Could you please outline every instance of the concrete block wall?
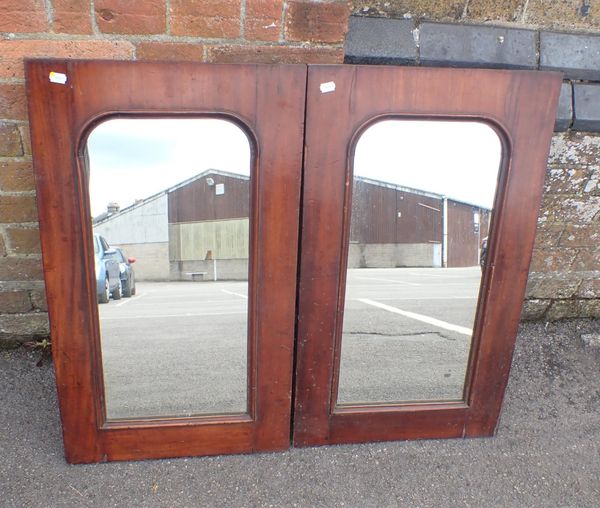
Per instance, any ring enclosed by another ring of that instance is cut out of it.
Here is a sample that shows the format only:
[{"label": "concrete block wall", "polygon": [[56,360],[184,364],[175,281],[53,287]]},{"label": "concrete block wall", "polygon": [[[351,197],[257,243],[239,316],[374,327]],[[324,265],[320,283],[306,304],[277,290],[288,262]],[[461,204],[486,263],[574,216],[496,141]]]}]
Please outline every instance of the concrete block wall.
[{"label": "concrete block wall", "polygon": [[136,281],[168,281],[170,275],[169,252],[169,241],[164,242],[124,243],[115,243],[111,245],[122,249],[124,255],[128,258],[135,258],[136,262],[133,266]]},{"label": "concrete block wall", "polygon": [[441,266],[441,248],[436,248],[435,244],[364,244],[352,243],[349,245],[348,260],[348,268],[385,268],[408,267],[437,267]]},{"label": "concrete block wall", "polygon": [[345,45],[345,61],[353,63],[546,70],[559,70],[565,75],[560,97],[545,187],[522,319],[551,320],[575,317],[600,317],[600,192],[598,188],[600,177],[600,80],[600,5],[577,1],[554,2],[537,0],[507,2],[402,0],[376,1],[355,0]]},{"label": "concrete block wall", "polygon": [[357,16],[350,16],[349,30],[345,45],[345,59],[346,63],[371,64],[395,64],[429,66],[543,70],[563,71],[565,79],[561,92],[555,127],[556,131],[574,130],[600,133],[600,34],[563,33],[537,29],[483,24],[443,23],[407,18],[398,19]]},{"label": "concrete block wall", "polygon": [[[205,281],[210,281],[215,280],[215,271],[217,280],[223,281],[227,280],[248,281],[248,266],[249,260],[247,259],[228,259],[206,260],[196,260],[170,261],[170,275],[169,277],[171,281],[188,281],[192,280]],[[192,277],[192,273],[199,274],[196,278]]]},{"label": "concrete block wall", "polygon": [[46,337],[49,331],[45,299],[24,80],[23,58],[40,57],[142,60],[181,60],[205,62],[306,63],[342,63],[343,46],[350,6],[345,0],[310,1],[304,0],[208,0],[204,1],[168,0],[3,0],[0,6],[0,348],[9,347],[35,337]]}]

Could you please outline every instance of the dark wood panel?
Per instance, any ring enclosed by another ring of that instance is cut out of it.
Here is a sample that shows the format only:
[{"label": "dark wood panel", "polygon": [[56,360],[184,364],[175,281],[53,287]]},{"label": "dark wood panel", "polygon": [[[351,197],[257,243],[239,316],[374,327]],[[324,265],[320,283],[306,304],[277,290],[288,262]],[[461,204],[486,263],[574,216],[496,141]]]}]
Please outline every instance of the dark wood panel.
[{"label": "dark wood panel", "polygon": [[352,202],[352,213],[350,229],[350,241],[363,244],[380,244],[401,243],[405,244],[438,242],[442,242],[442,200],[428,196],[398,189],[391,185],[379,185],[355,179],[353,183]]},{"label": "dark wood panel", "polygon": [[482,214],[480,209],[463,203],[453,202],[449,200],[447,209],[448,223],[448,255],[447,259],[448,267],[464,267],[477,266],[478,262],[479,237],[479,231],[475,228],[474,217],[474,213]]},{"label": "dark wood panel", "polygon": [[[66,456],[69,462],[83,462],[283,449],[289,446],[289,432],[296,281],[298,223],[306,75],[306,66],[219,65],[178,63],[37,60],[26,63],[29,106],[46,286]],[[119,425],[105,425],[105,417],[90,215],[84,152],[85,136],[95,124],[111,116],[216,116],[234,121],[245,130],[252,141],[253,164],[250,204],[251,230],[248,347],[249,370],[248,381],[249,397],[248,422],[235,417],[179,419],[172,423],[143,421]],[[48,83],[49,71],[66,73],[67,85]]]},{"label": "dark wood panel", "polygon": [[331,417],[331,432],[330,443],[335,444],[382,441],[404,439],[410,439],[416,436],[421,439],[432,438],[456,438],[463,437],[465,415],[468,409],[464,404],[424,404],[419,407],[356,408],[342,412],[336,412]]},{"label": "dark wood panel", "polygon": [[[227,219],[249,217],[250,197],[250,181],[245,178],[237,178],[215,173],[210,173],[170,192],[168,196],[168,217],[169,223],[177,223]],[[217,185],[224,185],[224,194],[218,195],[215,190]],[[209,185],[207,178],[211,178],[213,182]]]},{"label": "dark wood panel", "polygon": [[[382,439],[401,439],[463,435],[483,436],[492,434],[497,423],[508,375],[535,233],[536,221],[561,78],[557,73],[463,69],[402,68],[367,66],[311,66],[309,70],[307,89],[307,118],[305,148],[298,328],[294,443],[298,446]],[[487,122],[500,136],[503,147],[502,167],[490,235],[490,252],[479,300],[464,400],[467,410],[440,419],[432,409],[416,404],[382,417],[375,408],[356,408],[340,413],[334,410],[339,361],[351,203],[349,191],[352,187],[351,161],[355,139],[374,121],[392,117],[447,120],[476,119]],[[320,94],[320,84],[335,81],[335,92]],[[418,425],[403,425],[402,421],[419,421]]]}]

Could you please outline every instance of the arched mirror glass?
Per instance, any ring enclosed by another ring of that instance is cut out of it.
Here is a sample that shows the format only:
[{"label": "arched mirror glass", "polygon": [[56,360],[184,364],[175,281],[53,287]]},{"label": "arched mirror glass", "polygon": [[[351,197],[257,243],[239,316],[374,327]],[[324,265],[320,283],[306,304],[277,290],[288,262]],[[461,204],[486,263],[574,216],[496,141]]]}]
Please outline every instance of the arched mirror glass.
[{"label": "arched mirror glass", "polygon": [[379,403],[462,400],[473,331],[501,158],[501,142],[495,131],[485,123],[472,121],[394,120],[381,121],[366,129],[357,142],[354,154],[348,253],[348,263],[337,401],[341,406]]},{"label": "arched mirror glass", "polygon": [[89,190],[100,328],[102,368],[107,420],[140,418],[175,417],[209,414],[246,413],[248,404],[248,274],[250,235],[250,187],[251,149],[247,135],[233,121],[211,118],[114,118],[97,125],[89,135],[86,146],[89,169]]}]

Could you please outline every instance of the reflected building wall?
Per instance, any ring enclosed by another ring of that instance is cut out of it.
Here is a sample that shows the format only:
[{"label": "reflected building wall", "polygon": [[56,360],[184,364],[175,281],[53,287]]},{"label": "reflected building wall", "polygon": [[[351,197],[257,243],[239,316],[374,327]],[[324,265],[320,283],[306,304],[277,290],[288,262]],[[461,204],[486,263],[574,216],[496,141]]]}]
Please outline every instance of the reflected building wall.
[{"label": "reflected building wall", "polygon": [[103,236],[112,246],[121,248],[126,256],[136,258],[135,275],[137,280],[168,280],[169,274],[169,267],[168,254],[169,250],[168,209],[168,201],[167,192],[162,192],[110,215],[103,214],[102,218],[95,220],[93,225],[94,233]]},{"label": "reflected building wall", "polygon": [[248,176],[234,174],[216,170],[209,170],[113,214],[94,219],[94,233],[104,236],[110,245],[121,248],[127,257],[136,257],[135,272],[137,281],[150,280],[191,280],[191,273],[204,274],[205,280],[213,280],[216,271],[219,280],[247,280],[248,273],[250,180]]},{"label": "reflected building wall", "polygon": [[[441,267],[444,247],[444,196],[437,194],[361,177],[355,177],[353,187],[348,268],[419,267]],[[474,266],[478,264],[480,244],[489,227],[490,213],[488,209],[447,198],[447,267]]]},{"label": "reflected building wall", "polygon": [[[136,257],[135,273],[138,280],[190,280],[192,273],[204,274],[206,280],[214,279],[215,263],[220,280],[246,280],[248,272],[250,177],[214,170],[209,170],[94,223],[94,232],[103,235],[111,245],[122,248],[126,256]],[[444,244],[444,196],[385,182],[356,177],[353,186],[348,268],[403,267],[442,267],[443,249],[447,245],[447,267],[464,267],[478,265],[481,241],[487,234],[491,212],[482,207],[447,199],[447,242]]]},{"label": "reflected building wall", "polygon": [[170,280],[189,280],[189,273],[206,273],[206,278],[214,277],[215,261],[217,265],[218,278],[222,280],[246,280],[248,272],[249,231],[250,181],[248,176],[231,174],[219,171],[212,171],[184,185],[171,189],[168,196],[170,249]]}]

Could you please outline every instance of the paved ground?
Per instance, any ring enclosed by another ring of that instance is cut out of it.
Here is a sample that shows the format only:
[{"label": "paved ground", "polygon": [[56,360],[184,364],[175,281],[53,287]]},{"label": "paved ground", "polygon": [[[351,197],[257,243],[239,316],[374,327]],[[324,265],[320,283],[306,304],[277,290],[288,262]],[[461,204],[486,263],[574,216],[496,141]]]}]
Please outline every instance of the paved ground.
[{"label": "paved ground", "polygon": [[470,345],[481,272],[479,267],[443,269],[349,269],[343,331],[342,352],[338,401],[342,403],[360,402],[461,399]]},{"label": "paved ground", "polygon": [[[140,416],[244,412],[246,405],[246,330],[247,284],[243,282],[201,282],[143,283],[139,282],[136,296],[100,306],[102,344],[108,415],[113,418]],[[455,269],[356,269],[349,272],[342,355],[339,399],[341,403],[410,400],[461,399],[480,277],[479,267]]]},{"label": "paved ground", "polygon": [[64,461],[52,366],[34,367],[37,357],[21,352],[0,352],[0,507],[124,506],[195,507],[288,507],[435,507],[458,506],[485,507],[600,507],[600,353],[585,349],[580,340],[581,333],[600,333],[600,322],[572,321],[555,324],[525,324],[521,329],[499,432],[495,438],[482,439],[379,443],[290,450],[283,453],[69,466]]},{"label": "paved ground", "polygon": [[211,413],[246,412],[246,343],[247,284],[243,282],[205,282],[145,283],[139,282],[136,296],[99,306],[108,416],[114,418],[138,416],[169,415],[184,415],[196,413]]}]

